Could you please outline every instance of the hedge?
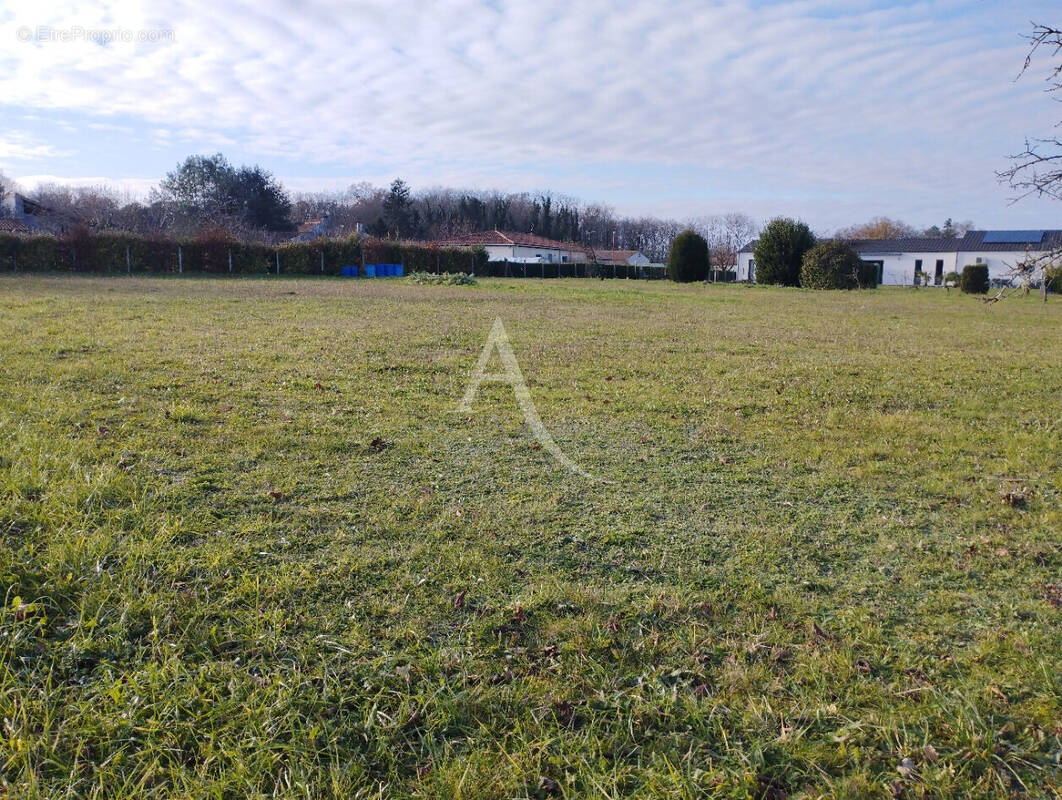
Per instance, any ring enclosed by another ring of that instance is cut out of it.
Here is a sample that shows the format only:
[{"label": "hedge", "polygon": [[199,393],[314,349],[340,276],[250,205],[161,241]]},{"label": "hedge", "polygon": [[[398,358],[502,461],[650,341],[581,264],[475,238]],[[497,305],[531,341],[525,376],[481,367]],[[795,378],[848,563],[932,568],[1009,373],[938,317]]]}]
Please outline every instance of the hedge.
[{"label": "hedge", "polygon": [[989,288],[989,277],[988,266],[984,264],[970,264],[964,266],[960,280],[960,288],[963,293],[978,294],[984,294],[988,292]]},{"label": "hedge", "polygon": [[1046,291],[1056,293],[1062,293],[1062,267],[1048,268],[1044,270],[1044,279],[1046,283]]},{"label": "hedge", "polygon": [[432,245],[355,237],[273,245],[236,242],[216,233],[207,233],[195,240],[176,240],[165,237],[144,237],[121,233],[96,233],[76,229],[64,237],[0,234],[0,269],[26,272],[59,271],[98,273],[174,273],[179,272],[251,274],[276,273],[278,261],[280,274],[316,274],[339,275],[343,266],[367,263],[401,263],[410,271],[483,274],[489,256],[484,248],[436,247]]}]

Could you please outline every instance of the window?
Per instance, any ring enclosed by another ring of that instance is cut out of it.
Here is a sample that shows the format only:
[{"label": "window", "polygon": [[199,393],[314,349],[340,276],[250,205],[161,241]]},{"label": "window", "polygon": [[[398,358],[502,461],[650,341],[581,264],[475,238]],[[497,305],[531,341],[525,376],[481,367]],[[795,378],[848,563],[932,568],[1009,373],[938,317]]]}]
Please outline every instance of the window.
[{"label": "window", "polygon": [[914,263],[915,263],[915,274],[913,284],[918,286],[919,282],[919,273],[921,273],[923,269],[923,263],[922,259],[916,259]]},{"label": "window", "polygon": [[934,285],[940,286],[943,281],[944,259],[938,259],[935,264],[934,281]]}]

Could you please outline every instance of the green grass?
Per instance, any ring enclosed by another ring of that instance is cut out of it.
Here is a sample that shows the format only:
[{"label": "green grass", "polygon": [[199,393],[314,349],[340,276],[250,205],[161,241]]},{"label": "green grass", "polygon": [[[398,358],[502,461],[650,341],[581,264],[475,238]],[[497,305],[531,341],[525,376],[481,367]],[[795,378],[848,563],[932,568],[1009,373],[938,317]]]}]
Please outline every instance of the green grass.
[{"label": "green grass", "polygon": [[[44,277],[0,277],[0,797],[236,797],[515,797],[1052,797],[1062,785],[1062,541],[1062,303],[1017,298],[990,307],[957,292],[888,289],[855,293],[631,282],[482,280],[476,287],[417,286],[392,281],[163,279]],[[483,384],[474,415],[453,414],[495,315],[502,317],[544,423],[579,465],[615,483],[593,483],[560,468],[530,439],[508,385]]]}]

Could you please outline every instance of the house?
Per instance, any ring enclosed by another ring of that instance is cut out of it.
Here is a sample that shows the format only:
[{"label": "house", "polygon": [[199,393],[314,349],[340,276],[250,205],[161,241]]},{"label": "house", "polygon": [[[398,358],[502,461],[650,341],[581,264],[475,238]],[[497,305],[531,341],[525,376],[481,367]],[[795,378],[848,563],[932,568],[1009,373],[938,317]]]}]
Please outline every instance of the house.
[{"label": "house", "polygon": [[6,229],[2,232],[27,233],[39,234],[48,232],[48,227],[42,219],[48,210],[37,202],[17,192],[4,193],[3,200],[3,221],[10,230]]},{"label": "house", "polygon": [[0,234],[32,235],[39,232],[31,228],[15,219],[5,217],[0,219]]},{"label": "house", "polygon": [[296,234],[291,241],[298,242],[307,242],[326,237],[330,235],[332,231],[331,219],[329,214],[325,213],[321,218],[307,220],[298,226]]},{"label": "house", "polygon": [[635,250],[620,249],[606,250],[595,250],[593,252],[597,263],[607,266],[614,265],[649,266],[651,263],[650,259],[639,251]]},{"label": "house", "polygon": [[528,233],[502,232],[496,230],[469,234],[439,240],[434,243],[441,247],[484,247],[488,254],[488,261],[506,261],[518,263],[588,263],[592,258],[592,251],[575,243],[558,241]]},{"label": "house", "polygon": [[[926,284],[939,286],[944,285],[944,277],[951,272],[961,273],[964,266],[971,264],[983,264],[988,267],[990,280],[995,286],[1009,282],[1011,267],[1027,258],[1062,248],[1062,230],[981,230],[967,232],[963,237],[882,239],[876,240],[854,240],[849,242],[861,259],[877,265],[879,282],[884,285],[914,285],[916,272],[923,273]],[[754,241],[743,247],[738,254],[737,281],[755,281]]]}]

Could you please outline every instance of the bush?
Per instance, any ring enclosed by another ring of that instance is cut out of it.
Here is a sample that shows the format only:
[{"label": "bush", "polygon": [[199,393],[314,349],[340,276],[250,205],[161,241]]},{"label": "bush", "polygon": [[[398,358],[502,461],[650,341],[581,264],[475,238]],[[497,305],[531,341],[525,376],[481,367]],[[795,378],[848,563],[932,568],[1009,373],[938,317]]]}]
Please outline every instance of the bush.
[{"label": "bush", "polygon": [[476,285],[477,282],[473,275],[469,274],[455,273],[446,273],[436,274],[418,271],[408,274],[408,282],[420,285]]},{"label": "bush", "polygon": [[804,254],[816,244],[816,238],[805,223],[786,218],[777,218],[768,223],[759,238],[754,249],[755,269],[755,276],[757,283],[796,286],[800,284],[800,275]]},{"label": "bush", "polygon": [[815,245],[804,254],[800,274],[800,283],[804,288],[819,289],[853,289],[860,285],[860,271],[862,263],[853,249],[846,242],[829,240]]},{"label": "bush", "polygon": [[861,261],[857,273],[857,286],[861,289],[872,289],[877,288],[879,276],[879,264],[865,261]]},{"label": "bush", "polygon": [[1046,285],[1046,292],[1062,293],[1062,266],[1053,268],[1046,268],[1044,271],[1044,278]]},{"label": "bush", "polygon": [[958,286],[961,280],[961,277],[959,273],[953,271],[945,274],[944,277],[944,285],[952,284]]},{"label": "bush", "polygon": [[672,242],[668,260],[668,275],[671,280],[678,282],[693,282],[706,280],[710,264],[708,244],[704,237],[691,230],[687,230],[678,234]]},{"label": "bush", "polygon": [[989,289],[989,281],[988,266],[984,264],[972,264],[964,266],[960,280],[960,288],[963,293],[978,294],[986,294]]}]

